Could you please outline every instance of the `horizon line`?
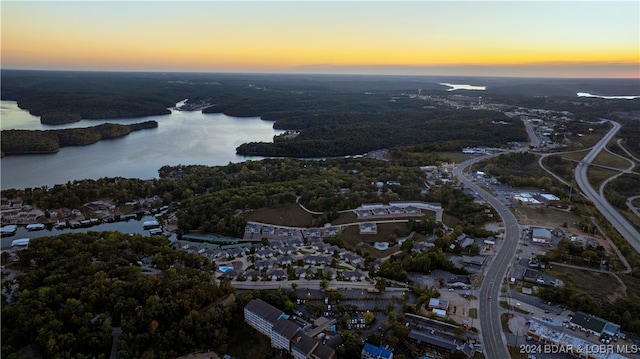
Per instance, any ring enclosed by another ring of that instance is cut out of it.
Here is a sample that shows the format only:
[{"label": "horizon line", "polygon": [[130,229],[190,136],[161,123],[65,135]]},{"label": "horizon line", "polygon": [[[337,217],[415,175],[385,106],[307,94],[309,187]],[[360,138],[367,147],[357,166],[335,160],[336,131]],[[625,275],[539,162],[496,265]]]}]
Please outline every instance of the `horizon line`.
[{"label": "horizon line", "polygon": [[[183,74],[207,74],[236,75],[280,75],[303,76],[367,76],[396,77],[466,77],[489,78],[513,78],[566,79],[607,79],[630,80],[640,80],[640,73],[637,77],[631,76],[566,76],[510,74],[431,74],[388,73],[350,72],[294,72],[301,67],[291,68],[291,69],[275,71],[258,70],[252,71],[194,70],[167,70],[151,69],[147,70],[137,69],[75,69],[53,68],[49,69],[41,68],[0,68],[0,71],[22,71],[45,72],[67,72],[90,73],[126,73]],[[378,65],[366,66],[360,66],[360,68],[373,67],[391,67],[395,65]],[[300,67],[314,66],[316,65],[306,65]],[[415,66],[407,66],[407,68],[415,68]],[[449,65],[449,67],[455,67],[455,65]]]}]

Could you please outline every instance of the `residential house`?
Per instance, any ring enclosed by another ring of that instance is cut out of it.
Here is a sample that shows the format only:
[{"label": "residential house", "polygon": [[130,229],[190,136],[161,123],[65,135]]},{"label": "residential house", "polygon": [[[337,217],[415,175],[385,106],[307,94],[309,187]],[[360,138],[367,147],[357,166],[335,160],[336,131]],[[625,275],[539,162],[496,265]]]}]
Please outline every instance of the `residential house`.
[{"label": "residential house", "polygon": [[325,267],[323,270],[323,274],[326,279],[331,280],[335,280],[337,277],[336,270],[329,267]]},{"label": "residential house", "polygon": [[294,238],[287,241],[290,246],[296,247],[300,247],[304,244],[302,239],[298,238]]},{"label": "residential house", "polygon": [[283,280],[287,279],[287,275],[285,271],[281,269],[272,269],[272,270],[268,272],[267,276],[272,280],[276,281]]},{"label": "residential house", "polygon": [[301,279],[309,279],[314,278],[317,274],[317,269],[314,267],[305,268],[303,267],[297,267],[295,270],[295,276]]},{"label": "residential house", "polygon": [[278,257],[277,261],[280,266],[288,266],[292,264],[295,260],[294,258],[288,255],[286,255]]},{"label": "residential house", "polygon": [[257,257],[255,258],[259,258],[263,259],[272,257],[274,254],[273,250],[270,248],[264,248],[262,249],[256,250],[254,254]]},{"label": "residential house", "polygon": [[266,269],[268,270],[273,268],[274,266],[273,262],[269,260],[264,260],[260,261],[256,261],[254,264],[254,266],[257,270],[261,270]]},{"label": "residential house", "polygon": [[353,271],[344,271],[343,273],[343,277],[345,280],[354,281],[361,281],[365,279],[365,275],[360,271],[359,270],[355,270]]},{"label": "residential house", "polygon": [[360,234],[377,234],[377,223],[367,222],[365,223],[361,223],[359,226]]},{"label": "residential house", "polygon": [[278,235],[284,237],[293,237],[295,232],[295,230],[290,228],[279,228],[278,231]]},{"label": "residential house", "polygon": [[353,265],[357,265],[363,262],[363,259],[359,255],[351,253],[347,253],[343,255],[343,259],[347,262]]},{"label": "residential house", "polygon": [[423,242],[414,243],[412,250],[412,251],[420,253],[429,249],[435,247],[435,244],[430,242],[422,241]]},{"label": "residential house", "polygon": [[332,259],[331,257],[318,255],[305,255],[303,258],[306,264],[313,265],[327,265],[331,263]]},{"label": "residential house", "polygon": [[321,236],[321,230],[318,228],[308,228],[304,230],[303,229],[304,235],[305,237],[310,238],[320,238]]},{"label": "residential house", "polygon": [[245,278],[249,281],[256,281],[261,279],[261,276],[259,271],[255,270],[246,270],[244,274]]},{"label": "residential house", "polygon": [[324,234],[323,232],[324,237],[333,237],[337,235],[340,231],[340,227],[338,226],[331,226],[329,227],[325,227],[323,230]]},{"label": "residential house", "polygon": [[332,255],[336,252],[339,252],[340,248],[338,246],[332,245],[331,246],[324,248],[324,253],[326,253]]},{"label": "residential house", "polygon": [[261,232],[263,236],[267,237],[271,237],[275,235],[275,228],[270,226],[264,226],[261,228]]},{"label": "residential house", "polygon": [[262,226],[258,224],[250,223],[248,223],[245,227],[245,234],[257,234],[261,233]]},{"label": "residential house", "polygon": [[321,251],[324,249],[325,245],[322,239],[318,238],[311,241],[309,244],[311,247],[313,249],[317,251]]}]

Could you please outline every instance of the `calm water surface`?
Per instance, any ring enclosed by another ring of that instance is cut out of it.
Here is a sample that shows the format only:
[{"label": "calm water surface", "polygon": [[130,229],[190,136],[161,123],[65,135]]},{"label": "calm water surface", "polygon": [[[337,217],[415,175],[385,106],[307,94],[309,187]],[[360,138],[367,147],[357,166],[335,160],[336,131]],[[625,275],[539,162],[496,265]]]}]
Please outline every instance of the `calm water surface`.
[{"label": "calm water surface", "polygon": [[[0,238],[0,244],[1,248],[10,248],[13,241],[17,239],[28,238],[34,238],[51,236],[55,236],[66,233],[82,233],[90,231],[119,231],[117,232],[136,234],[149,235],[149,231],[144,229],[144,222],[156,219],[152,216],[144,216],[139,220],[133,220],[110,223],[105,223],[85,228],[70,228],[58,229],[54,228],[36,231],[30,231],[26,230],[25,226],[19,225],[16,234],[11,236]],[[172,239],[176,240],[176,235],[172,233]]]},{"label": "calm water surface", "polygon": [[466,84],[458,84],[444,83],[440,83],[440,85],[451,87],[447,90],[449,91],[453,91],[462,89],[463,90],[486,90],[486,86],[477,86]]},{"label": "calm water surface", "polygon": [[584,92],[578,92],[577,95],[579,97],[589,97],[593,98],[612,99],[627,99],[632,100],[638,98],[640,98],[640,96],[635,96],[631,95],[627,96],[626,95],[622,96],[612,96],[596,95]]},{"label": "calm water surface", "polygon": [[0,124],[1,129],[24,129],[37,130],[88,127],[107,122],[127,124],[153,120],[158,122],[158,128],[137,131],[120,138],[100,141],[89,146],[63,147],[57,154],[8,156],[1,159],[1,180],[0,184],[2,189],[47,186],[82,179],[96,179],[102,177],[130,177],[148,179],[157,177],[159,168],[165,165],[192,164],[213,165],[225,165],[231,162],[240,162],[251,159],[259,159],[263,157],[246,157],[236,155],[235,150],[241,143],[257,141],[271,142],[274,135],[284,132],[272,128],[273,122],[264,121],[259,118],[235,118],[221,114],[203,114],[199,111],[193,112],[171,110],[171,115],[111,120],[84,120],[75,123],[58,126],[41,125],[38,117],[32,116],[26,111],[19,109],[15,101],[1,101]]}]

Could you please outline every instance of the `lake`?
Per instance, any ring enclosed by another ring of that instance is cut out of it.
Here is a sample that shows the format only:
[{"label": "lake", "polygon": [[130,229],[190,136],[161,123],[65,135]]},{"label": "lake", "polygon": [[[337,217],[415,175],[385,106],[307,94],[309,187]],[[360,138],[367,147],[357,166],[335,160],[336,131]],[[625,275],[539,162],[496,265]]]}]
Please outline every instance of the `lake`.
[{"label": "lake", "polygon": [[273,121],[264,121],[257,117],[245,118],[236,118],[221,114],[204,114],[199,111],[184,111],[172,110],[171,115],[135,118],[98,120],[87,120],[58,126],[42,125],[37,117],[18,107],[15,101],[1,101],[0,126],[1,130],[14,129],[40,130],[85,127],[89,127],[108,122],[122,124],[128,124],[154,120],[158,122],[158,128],[137,131],[116,139],[103,140],[89,146],[63,147],[57,154],[19,155],[6,156],[0,160],[1,178],[0,185],[2,189],[50,186],[80,179],[95,179],[103,177],[120,177],[149,179],[158,177],[158,169],[165,165],[194,164],[212,166],[263,158],[238,156],[235,151],[240,144],[247,142],[273,142],[273,136],[285,132],[273,129]]},{"label": "lake", "polygon": [[593,98],[612,99],[627,99],[631,100],[633,99],[640,98],[640,96],[628,95],[630,96],[612,96],[596,95],[584,92],[578,92],[577,95],[579,97],[589,97]]},{"label": "lake", "polygon": [[483,91],[486,90],[486,86],[477,86],[466,84],[457,84],[445,83],[441,83],[439,84],[445,86],[450,87],[447,91],[464,90],[479,90]]}]

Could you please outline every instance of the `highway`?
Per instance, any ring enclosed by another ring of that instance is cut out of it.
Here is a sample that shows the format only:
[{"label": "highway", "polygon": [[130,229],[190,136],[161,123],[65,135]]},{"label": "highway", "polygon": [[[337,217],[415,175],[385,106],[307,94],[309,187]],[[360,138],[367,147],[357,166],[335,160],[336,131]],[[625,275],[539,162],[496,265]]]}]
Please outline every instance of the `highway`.
[{"label": "highway", "polygon": [[459,181],[475,192],[486,201],[497,211],[505,225],[504,240],[498,252],[488,266],[484,273],[484,278],[480,289],[479,308],[478,313],[481,326],[481,334],[484,347],[484,354],[486,358],[509,358],[506,341],[503,333],[500,319],[499,298],[501,284],[511,261],[514,257],[520,234],[520,228],[515,217],[503,203],[481,188],[463,174],[464,169],[478,162],[498,155],[490,155],[470,159],[455,167],[454,174]]},{"label": "highway", "polygon": [[525,128],[527,132],[531,142],[530,141],[530,146],[537,148],[540,144],[540,142],[536,134],[531,121],[527,120],[521,120],[524,122]]},{"label": "highway", "polygon": [[576,182],[579,187],[585,195],[588,198],[593,202],[596,207],[622,236],[627,240],[636,251],[640,253],[640,235],[636,229],[628,222],[626,218],[619,213],[609,204],[607,200],[598,193],[591,185],[588,180],[587,175],[589,164],[594,161],[599,154],[619,130],[621,126],[618,122],[610,121],[614,127],[601,139],[583,159],[578,165],[574,173]]}]

